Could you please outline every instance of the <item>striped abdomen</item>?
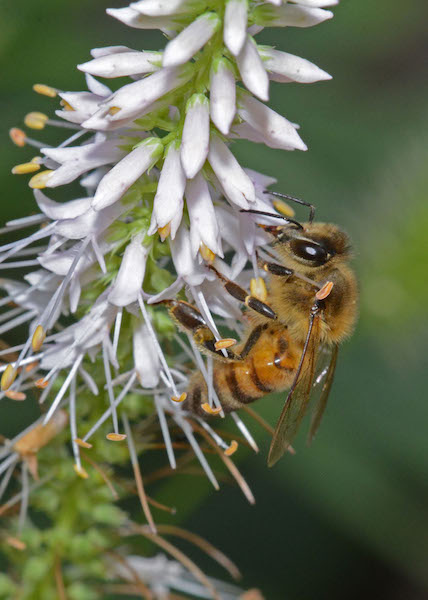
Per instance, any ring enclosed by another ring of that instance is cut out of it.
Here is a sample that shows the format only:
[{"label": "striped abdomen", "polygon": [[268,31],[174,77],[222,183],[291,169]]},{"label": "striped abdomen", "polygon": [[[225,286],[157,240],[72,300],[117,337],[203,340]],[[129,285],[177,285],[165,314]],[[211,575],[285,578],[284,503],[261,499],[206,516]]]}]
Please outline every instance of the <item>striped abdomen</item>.
[{"label": "striped abdomen", "polygon": [[[247,341],[240,350],[244,356],[242,360],[222,362],[216,362],[214,368],[214,386],[225,412],[233,411],[264,396],[269,393],[282,391],[290,387],[298,364],[302,349],[291,341],[285,328],[262,327],[258,326],[251,332]],[[207,401],[207,394],[206,385],[200,373],[193,377],[189,386],[187,404],[188,408],[200,414],[200,404]],[[251,347],[247,348],[252,337]]]}]

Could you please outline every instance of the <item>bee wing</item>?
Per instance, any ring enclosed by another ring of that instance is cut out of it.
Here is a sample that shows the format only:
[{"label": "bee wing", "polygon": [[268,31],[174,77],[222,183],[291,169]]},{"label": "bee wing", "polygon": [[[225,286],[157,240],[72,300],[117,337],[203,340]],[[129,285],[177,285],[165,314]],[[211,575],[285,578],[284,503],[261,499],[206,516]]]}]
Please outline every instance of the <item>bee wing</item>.
[{"label": "bee wing", "polygon": [[319,331],[320,319],[319,315],[312,314],[310,318],[308,331],[297,371],[276,427],[269,452],[268,461],[268,466],[273,466],[292,443],[297,433],[300,424],[306,412],[312,388],[314,378],[319,346]]},{"label": "bee wing", "polygon": [[313,410],[308,438],[308,444],[313,443],[312,442],[321,422],[327,403],[334,376],[338,355],[338,350],[339,346],[335,344],[330,352],[329,360],[324,377],[322,377],[323,370],[321,372],[319,385],[321,385],[321,390],[319,398],[316,402]]}]

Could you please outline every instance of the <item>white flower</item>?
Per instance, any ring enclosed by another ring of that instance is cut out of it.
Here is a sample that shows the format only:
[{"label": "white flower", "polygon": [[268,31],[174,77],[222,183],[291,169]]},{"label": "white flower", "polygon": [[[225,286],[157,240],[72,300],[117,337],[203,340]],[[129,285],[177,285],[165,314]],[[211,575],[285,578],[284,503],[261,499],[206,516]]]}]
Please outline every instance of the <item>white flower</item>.
[{"label": "white flower", "polygon": [[214,207],[210,195],[207,182],[200,173],[193,180],[188,181],[185,192],[190,221],[190,242],[193,256],[196,256],[201,244],[205,244],[214,254],[223,256],[219,239],[219,230]]},{"label": "white flower", "polygon": [[186,109],[186,116],[183,129],[181,151],[181,162],[187,178],[192,179],[199,171],[204,164],[208,154],[209,146],[209,103],[207,98],[202,94],[194,94],[189,100]]},{"label": "white flower", "polygon": [[168,43],[165,49],[163,57],[163,67],[170,67],[184,64],[198,52],[211,38],[220,26],[221,21],[215,12],[209,12],[200,16]]},{"label": "white flower", "polygon": [[228,134],[236,112],[236,95],[235,78],[231,64],[228,60],[223,57],[212,62],[210,78],[210,115],[212,121],[223,135]]},{"label": "white flower", "polygon": [[312,8],[313,3],[319,6],[320,3],[302,2],[299,4],[311,4],[311,6],[302,6],[295,4],[288,3],[275,6],[263,4],[254,9],[253,16],[255,23],[262,26],[279,27],[291,26],[298,27],[310,27],[318,24],[333,17],[333,12],[317,8]]},{"label": "white flower", "polygon": [[262,100],[267,101],[269,97],[269,79],[262,61],[258,52],[256,42],[248,35],[243,47],[237,58],[237,62],[243,83],[249,91]]},{"label": "white flower", "polygon": [[85,63],[78,65],[79,70],[95,76],[110,78],[135,75],[140,75],[157,71],[161,67],[162,59],[162,52],[155,52],[123,51],[103,55]]},{"label": "white flower", "polygon": [[309,61],[294,55],[267,47],[259,47],[259,51],[262,57],[265,69],[268,71],[270,79],[278,82],[284,82],[295,81],[301,83],[311,83],[319,81],[332,79],[330,75]]},{"label": "white flower", "polygon": [[163,151],[163,145],[157,138],[149,138],[141,143],[105,175],[99,184],[91,206],[96,210],[100,210],[118,201],[138,178],[155,164]]},{"label": "white flower", "polygon": [[173,240],[181,221],[183,209],[183,198],[186,182],[186,178],[181,164],[180,153],[180,145],[177,141],[171,143],[167,149],[164,164],[160,176],[155,197],[150,227],[148,231],[149,235],[153,235],[158,229],[170,224],[170,235]]},{"label": "white flower", "polygon": [[106,13],[114,18],[131,27],[139,29],[159,29],[162,31],[167,31],[177,26],[173,18],[167,16],[153,17],[144,15],[136,9],[129,7],[115,9],[111,8],[106,10]]},{"label": "white flower", "polygon": [[248,7],[247,0],[227,0],[225,9],[224,24],[224,42],[227,47],[234,56],[238,56],[242,49],[246,40],[247,30],[247,13]]},{"label": "white flower", "polygon": [[141,290],[145,272],[146,264],[149,248],[142,245],[144,235],[138,234],[131,241],[126,248],[117,277],[109,293],[108,298],[109,302],[121,308],[137,301]]},{"label": "white flower", "polygon": [[135,367],[139,382],[143,388],[155,388],[159,382],[160,372],[160,363],[158,355],[151,336],[146,324],[143,320],[136,321],[133,330],[133,355]]}]

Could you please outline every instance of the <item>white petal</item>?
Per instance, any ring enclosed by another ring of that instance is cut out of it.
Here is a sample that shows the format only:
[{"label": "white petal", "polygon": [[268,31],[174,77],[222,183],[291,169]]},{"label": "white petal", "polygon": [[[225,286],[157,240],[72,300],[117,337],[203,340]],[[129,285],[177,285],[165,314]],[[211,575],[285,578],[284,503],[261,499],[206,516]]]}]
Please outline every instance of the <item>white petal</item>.
[{"label": "white petal", "polygon": [[144,278],[147,258],[149,252],[149,248],[142,245],[143,238],[143,234],[137,234],[128,245],[124,253],[117,277],[108,296],[109,302],[117,306],[126,306],[136,301],[141,290]]},{"label": "white petal", "polygon": [[41,211],[51,219],[54,220],[78,217],[89,209],[92,199],[91,197],[78,199],[62,203],[58,203],[51,200],[39,190],[34,190],[34,195],[37,203]]},{"label": "white petal", "polygon": [[100,96],[89,92],[68,92],[58,94],[67,104],[67,109],[55,111],[55,114],[70,122],[80,124],[87,119],[98,110],[100,102],[104,99]]},{"label": "white petal", "polygon": [[[150,106],[154,102],[170,91],[183,84],[192,76],[193,70],[190,66],[178,68],[164,68],[141,80],[126,85],[122,87],[104,104],[103,108],[106,119],[114,123],[115,121],[119,122],[130,121],[136,117],[142,115]],[[92,128],[95,124],[89,119],[82,126]],[[110,108],[121,109],[113,114],[107,114]]]},{"label": "white petal", "polygon": [[130,7],[116,9],[110,8],[106,10],[106,13],[116,19],[131,27],[141,29],[174,29],[178,26],[172,18],[167,16],[153,17],[146,16]]},{"label": "white petal", "polygon": [[178,229],[176,237],[171,243],[171,253],[173,261],[178,277],[182,279],[187,283],[191,285],[199,285],[208,275],[208,269],[200,267],[193,258],[191,249],[189,231],[183,224]]},{"label": "white petal", "polygon": [[245,171],[250,178],[254,185],[255,186],[256,194],[263,196],[266,189],[271,185],[277,183],[277,179],[263,174],[251,169],[247,168],[246,167]]},{"label": "white petal", "polygon": [[216,126],[224,136],[228,134],[235,115],[236,107],[236,94],[235,79],[232,67],[227,59],[223,58],[213,62],[211,70],[210,81],[210,111],[211,119]]},{"label": "white petal", "polygon": [[55,229],[57,234],[70,239],[81,239],[90,236],[99,237],[102,232],[106,229],[122,214],[129,208],[117,201],[115,204],[99,211],[91,207],[84,213],[77,217],[61,220],[57,225]]},{"label": "white petal", "polygon": [[224,191],[226,196],[231,202],[244,209],[248,209],[248,202],[253,202],[255,198],[255,192],[254,187],[250,179],[240,166],[238,162],[226,145],[217,137],[213,135],[211,138],[208,159]]},{"label": "white petal", "polygon": [[247,89],[260,99],[266,101],[269,99],[269,78],[257,49],[257,45],[251,37],[247,36],[245,44],[241,52],[236,59],[242,80]]},{"label": "white petal", "polygon": [[89,91],[101,97],[106,97],[110,96],[112,92],[110,88],[106,85],[96,80],[93,76],[89,74],[85,74],[85,78],[87,86]]},{"label": "white petal", "polygon": [[239,97],[238,106],[238,112],[242,119],[269,141],[277,146],[274,147],[287,149],[290,147],[305,151],[307,147],[301,139],[293,125],[286,119],[265,105],[261,103],[246,93],[242,93]]},{"label": "white petal", "polygon": [[227,0],[224,19],[224,43],[233,55],[237,56],[243,48],[246,39],[247,23],[247,0]]},{"label": "white petal", "polygon": [[140,383],[143,388],[155,388],[159,381],[160,366],[158,353],[151,336],[145,323],[141,321],[133,330],[133,354],[135,367],[138,377]]},{"label": "white petal", "polygon": [[207,98],[202,94],[194,94],[190,99],[187,105],[186,115],[182,134],[181,159],[182,165],[187,178],[191,179],[197,174],[204,164],[208,154],[209,144],[209,103]]},{"label": "white petal", "polygon": [[84,72],[97,76],[108,78],[120,77],[153,72],[161,68],[162,52],[147,52],[129,51],[105,55],[82,64],[78,65],[78,69]]},{"label": "white petal", "polygon": [[74,147],[54,148],[43,148],[41,153],[62,165],[52,173],[46,185],[51,188],[71,182],[84,173],[104,165],[117,162],[124,154],[124,150],[119,149],[120,142],[118,138],[98,143],[92,143]]},{"label": "white petal", "polygon": [[271,6],[264,4],[257,7],[253,12],[253,17],[256,23],[263,26],[278,27],[290,26],[301,27],[308,27],[316,25],[326,20],[330,19],[334,16],[332,12],[318,8],[314,8],[287,3],[280,6]]},{"label": "white petal", "polygon": [[202,241],[215,255],[223,256],[219,240],[219,230],[214,208],[209,191],[207,182],[199,172],[193,180],[188,181],[186,188],[186,200],[190,221],[190,236],[192,253],[195,257]]},{"label": "white petal", "polygon": [[263,59],[264,65],[269,73],[271,79],[275,81],[282,82],[295,81],[301,83],[311,83],[319,81],[332,79],[330,75],[309,61],[294,55],[265,47],[259,47],[259,51]]},{"label": "white petal", "polygon": [[129,47],[121,45],[117,45],[115,46],[111,46],[105,47],[95,48],[90,51],[91,55],[95,58],[100,58],[98,57],[124,52],[133,51]]},{"label": "white petal", "polygon": [[183,13],[188,13],[201,7],[203,3],[192,0],[141,0],[138,2],[131,3],[131,8],[136,10],[145,15],[150,16],[165,16]]},{"label": "white petal", "polygon": [[130,187],[143,173],[151,168],[157,161],[163,150],[163,144],[156,138],[148,138],[133,150],[107,173],[100,183],[93,200],[92,207],[96,210],[100,210],[112,204],[121,198]]},{"label": "white petal", "polygon": [[294,0],[295,3],[298,4],[310,7],[317,7],[321,8],[323,7],[337,5],[339,2],[339,0]]},{"label": "white petal", "polygon": [[185,63],[197,53],[209,40],[220,26],[220,20],[216,13],[211,12],[201,15],[182,31],[172,40],[168,43],[164,50],[163,63],[165,67],[177,66]]},{"label": "white petal", "polygon": [[180,147],[178,142],[174,142],[169,146],[159,180],[155,197],[150,227],[148,231],[148,235],[153,235],[157,229],[171,223],[171,238],[174,239],[178,227],[181,221],[183,206],[183,198],[186,182],[186,178],[182,168],[180,157]]}]

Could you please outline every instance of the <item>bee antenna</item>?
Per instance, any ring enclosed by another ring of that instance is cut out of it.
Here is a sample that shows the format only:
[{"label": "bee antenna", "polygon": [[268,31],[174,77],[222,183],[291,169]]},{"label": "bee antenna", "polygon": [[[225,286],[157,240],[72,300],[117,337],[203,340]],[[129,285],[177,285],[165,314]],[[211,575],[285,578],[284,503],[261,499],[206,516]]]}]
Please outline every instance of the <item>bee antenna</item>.
[{"label": "bee antenna", "polygon": [[294,224],[298,229],[302,229],[303,231],[303,226],[298,222],[297,221],[285,216],[273,213],[251,209],[241,209],[240,211],[241,213],[245,213],[258,214],[264,216],[276,218],[286,221],[287,223]]},{"label": "bee antenna", "polygon": [[273,196],[286,199],[307,207],[310,209],[309,219],[309,223],[312,223],[315,217],[315,210],[316,210],[315,206],[300,199],[296,197],[289,195],[273,191],[265,190],[264,193],[269,194]]}]

